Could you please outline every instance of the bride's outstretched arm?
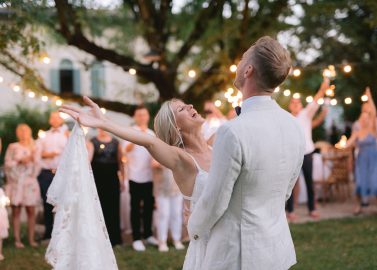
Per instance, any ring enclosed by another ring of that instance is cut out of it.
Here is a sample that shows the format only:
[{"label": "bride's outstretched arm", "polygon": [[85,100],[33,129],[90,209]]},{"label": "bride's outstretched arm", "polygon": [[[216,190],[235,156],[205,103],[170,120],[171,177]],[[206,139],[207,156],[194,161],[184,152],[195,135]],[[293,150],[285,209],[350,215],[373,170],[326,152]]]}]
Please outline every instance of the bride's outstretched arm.
[{"label": "bride's outstretched arm", "polygon": [[176,147],[171,146],[165,143],[161,140],[153,136],[130,127],[121,126],[114,123],[105,117],[97,104],[87,97],[84,97],[85,104],[89,106],[90,110],[83,109],[68,105],[63,105],[60,110],[61,111],[68,114],[81,124],[85,126],[96,128],[100,128],[109,132],[121,138],[146,148],[155,159],[164,166],[172,170],[179,170],[180,167],[184,167],[183,161],[188,159],[184,156],[183,151]]}]

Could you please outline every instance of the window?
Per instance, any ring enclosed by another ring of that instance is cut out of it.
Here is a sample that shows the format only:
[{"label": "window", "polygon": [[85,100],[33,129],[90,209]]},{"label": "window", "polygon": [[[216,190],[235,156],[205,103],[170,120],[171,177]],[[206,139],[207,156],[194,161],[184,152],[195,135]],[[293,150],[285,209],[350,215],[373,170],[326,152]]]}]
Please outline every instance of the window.
[{"label": "window", "polygon": [[58,70],[54,69],[50,70],[51,78],[51,88],[54,92],[59,93],[71,93],[80,94],[80,71],[74,68],[72,61],[68,59],[64,59],[60,62]]},{"label": "window", "polygon": [[92,95],[95,97],[100,97],[104,96],[105,90],[105,79],[104,66],[102,62],[95,61],[92,65],[91,70],[91,85]]}]

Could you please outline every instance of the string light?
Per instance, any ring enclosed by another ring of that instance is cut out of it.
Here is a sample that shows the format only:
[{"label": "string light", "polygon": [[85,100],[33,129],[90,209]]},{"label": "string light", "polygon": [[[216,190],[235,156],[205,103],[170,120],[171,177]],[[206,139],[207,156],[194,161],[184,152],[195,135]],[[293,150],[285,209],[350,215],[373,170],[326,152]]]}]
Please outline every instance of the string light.
[{"label": "string light", "polygon": [[350,65],[346,65],[343,67],[343,71],[346,73],[348,73],[352,71],[352,67]]},{"label": "string light", "polygon": [[107,110],[106,109],[102,107],[101,110],[102,113],[105,114],[106,114]]},{"label": "string light", "polygon": [[21,89],[22,88],[18,85],[14,85],[13,88],[13,89],[15,92],[19,92]]},{"label": "string light", "polygon": [[231,95],[229,92],[225,92],[224,95],[225,98],[229,99]]},{"label": "string light", "polygon": [[239,90],[237,93],[237,97],[238,99],[242,99],[243,96],[241,92]]},{"label": "string light", "polygon": [[132,68],[129,69],[129,74],[132,75],[136,75],[137,72],[136,69]]},{"label": "string light", "polygon": [[276,93],[278,93],[280,91],[280,87],[279,86],[275,88],[274,91]]},{"label": "string light", "polygon": [[238,106],[238,103],[237,102],[233,102],[232,105],[233,109],[234,108]]},{"label": "string light", "polygon": [[284,90],[283,94],[285,94],[283,95],[287,97],[291,95],[291,91],[289,89],[285,89],[287,90]]},{"label": "string light", "polygon": [[105,145],[104,144],[100,144],[100,149],[104,149],[105,147]]},{"label": "string light", "polygon": [[324,100],[325,99],[322,98],[318,99],[317,103],[320,105],[323,105],[324,104]]},{"label": "string light", "polygon": [[216,100],[214,103],[214,104],[216,107],[220,107],[222,104],[221,100]]},{"label": "string light", "polygon": [[366,95],[362,95],[361,98],[362,103],[363,102],[367,102],[368,100],[368,96]]},{"label": "string light", "polygon": [[298,93],[294,93],[293,96],[294,99],[300,99],[300,94]]},{"label": "string light", "polygon": [[42,61],[44,64],[48,64],[52,61],[51,60],[48,56],[44,56],[42,59]]},{"label": "string light", "polygon": [[233,65],[231,65],[229,69],[231,71],[229,72],[235,73],[237,71],[237,67],[234,63]]},{"label": "string light", "polygon": [[230,87],[227,89],[227,91],[231,96],[234,92],[234,89]]},{"label": "string light", "polygon": [[48,100],[48,96],[42,96],[41,99],[43,102],[47,102]]},{"label": "string light", "polygon": [[337,100],[335,99],[331,99],[330,102],[331,105],[333,106],[337,105]]},{"label": "string light", "polygon": [[55,103],[56,105],[57,106],[61,106],[63,103],[63,101],[59,99],[58,100],[57,99]]},{"label": "string light", "polygon": [[38,137],[42,139],[46,137],[46,132],[42,130],[39,130],[38,133]]},{"label": "string light", "polygon": [[329,88],[328,88],[325,93],[327,95],[325,96],[333,97],[334,95],[335,94],[333,89]]},{"label": "string light", "polygon": [[301,70],[297,68],[295,68],[292,73],[294,77],[299,77],[301,74]]},{"label": "string light", "polygon": [[28,93],[28,95],[30,98],[34,98],[35,97],[35,93],[31,91]]},{"label": "string light", "polygon": [[306,96],[306,102],[309,103],[313,102],[313,97],[312,96],[308,96],[307,98]]},{"label": "string light", "polygon": [[344,103],[348,105],[352,103],[352,98],[348,97],[346,98],[345,98],[344,102],[346,102]]},{"label": "string light", "polygon": [[188,75],[191,79],[192,78],[196,77],[196,74],[195,70],[189,70]]}]

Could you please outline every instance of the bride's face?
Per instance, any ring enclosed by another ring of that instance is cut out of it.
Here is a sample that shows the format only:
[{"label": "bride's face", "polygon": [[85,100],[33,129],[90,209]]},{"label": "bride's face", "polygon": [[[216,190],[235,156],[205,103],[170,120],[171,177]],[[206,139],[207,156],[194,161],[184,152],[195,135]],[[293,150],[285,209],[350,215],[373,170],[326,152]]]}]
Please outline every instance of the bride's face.
[{"label": "bride's face", "polygon": [[193,107],[191,104],[186,104],[181,101],[176,101],[171,104],[171,106],[176,119],[176,121],[178,128],[184,131],[188,131],[198,127],[201,127],[205,120],[202,117]]}]

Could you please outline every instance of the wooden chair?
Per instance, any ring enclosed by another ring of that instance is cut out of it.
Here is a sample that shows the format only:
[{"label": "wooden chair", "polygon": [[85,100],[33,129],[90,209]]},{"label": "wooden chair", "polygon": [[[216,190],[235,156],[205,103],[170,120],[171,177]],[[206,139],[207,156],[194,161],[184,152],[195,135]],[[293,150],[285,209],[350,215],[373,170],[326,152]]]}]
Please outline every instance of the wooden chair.
[{"label": "wooden chair", "polygon": [[[344,201],[350,197],[350,189],[349,166],[349,159],[352,153],[348,150],[343,150],[332,148],[328,152],[323,154],[322,158],[324,167],[327,166],[330,170],[330,174],[326,177],[324,174],[322,179],[314,183],[321,186],[323,198],[322,197],[323,205],[327,200],[334,199],[337,197]],[[322,171],[325,172],[325,167]]]}]

